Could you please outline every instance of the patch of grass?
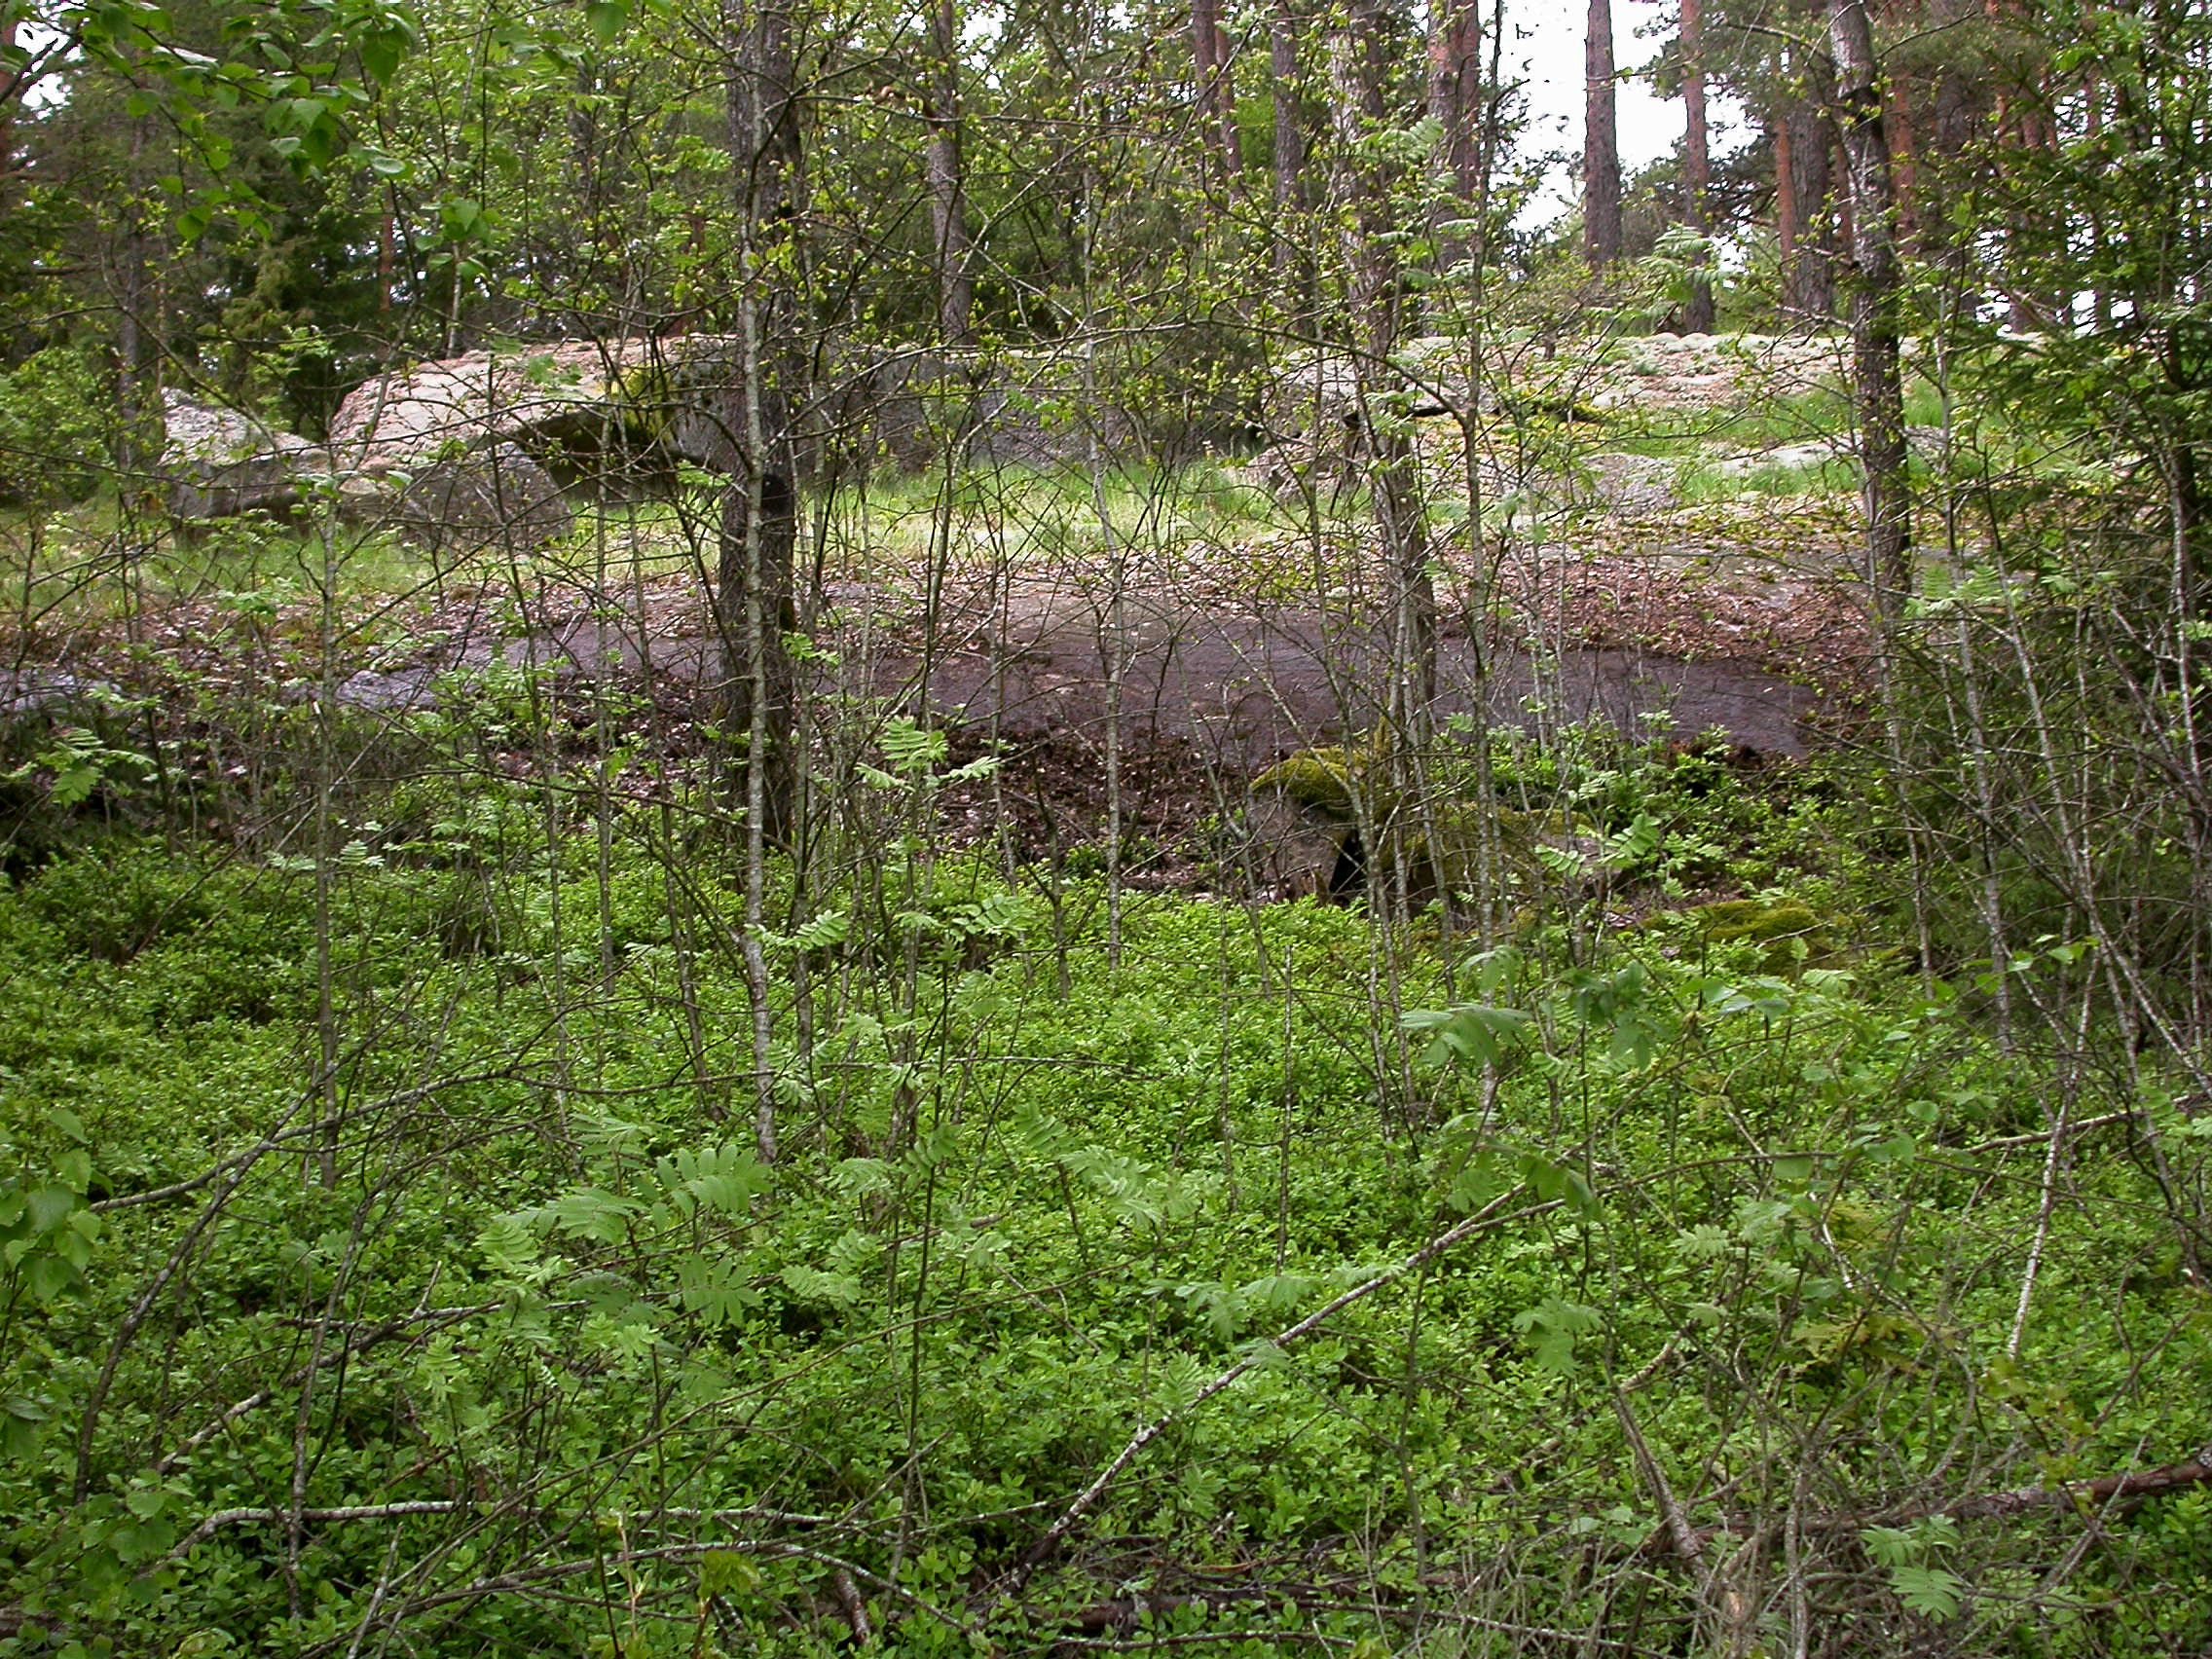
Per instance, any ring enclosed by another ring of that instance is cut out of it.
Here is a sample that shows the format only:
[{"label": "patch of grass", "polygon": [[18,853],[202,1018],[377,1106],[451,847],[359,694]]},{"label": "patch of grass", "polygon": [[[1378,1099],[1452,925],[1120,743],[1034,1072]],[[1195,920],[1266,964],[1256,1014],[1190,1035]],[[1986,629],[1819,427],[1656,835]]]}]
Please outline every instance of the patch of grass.
[{"label": "patch of grass", "polygon": [[1233,542],[1296,521],[1264,491],[1210,460],[1171,469],[1130,464],[1107,467],[1096,478],[1085,467],[1002,466],[954,474],[877,475],[862,489],[842,491],[830,505],[830,529],[833,552],[864,565],[918,567],[942,553],[954,566],[980,560],[1016,566],[1102,556],[1117,546],[1159,550],[1194,544]]},{"label": "patch of grass", "polygon": [[1677,490],[1681,499],[1693,503],[1730,500],[1750,497],[1787,498],[1828,495],[1856,490],[1859,480],[1857,467],[1848,459],[1836,458],[1815,462],[1779,462],[1754,464],[1745,471],[1723,471],[1711,464],[1690,463],[1677,475]]}]

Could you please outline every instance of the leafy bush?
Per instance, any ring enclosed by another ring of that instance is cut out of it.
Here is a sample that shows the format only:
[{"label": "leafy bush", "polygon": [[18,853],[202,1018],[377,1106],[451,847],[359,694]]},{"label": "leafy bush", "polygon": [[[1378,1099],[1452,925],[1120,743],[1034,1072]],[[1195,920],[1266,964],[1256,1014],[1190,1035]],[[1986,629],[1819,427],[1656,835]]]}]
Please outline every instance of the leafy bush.
[{"label": "leafy bush", "polygon": [[109,448],[115,424],[111,384],[94,353],[79,347],[57,346],[40,350],[0,376],[0,503],[51,507],[89,496],[110,465]]}]

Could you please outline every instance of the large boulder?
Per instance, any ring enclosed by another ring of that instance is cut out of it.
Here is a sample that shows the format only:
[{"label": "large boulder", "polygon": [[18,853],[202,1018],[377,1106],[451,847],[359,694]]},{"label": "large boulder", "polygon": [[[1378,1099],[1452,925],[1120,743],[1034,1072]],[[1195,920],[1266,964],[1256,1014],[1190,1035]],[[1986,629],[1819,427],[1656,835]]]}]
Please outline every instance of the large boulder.
[{"label": "large boulder", "polygon": [[573,517],[558,483],[545,468],[513,444],[498,443],[480,449],[420,462],[410,473],[388,475],[385,508],[408,537],[438,550],[463,553],[486,550],[528,552],[546,545],[570,532]]},{"label": "large boulder", "polygon": [[498,546],[524,551],[565,535],[572,521],[562,492],[564,482],[619,497],[684,461],[722,472],[736,469],[736,451],[724,417],[737,342],[718,335],[681,338],[576,341],[487,350],[417,364],[368,381],[344,399],[332,423],[331,455],[351,480],[377,482],[395,522],[412,536],[445,547]]},{"label": "large boulder", "polygon": [[160,462],[168,511],[178,520],[194,522],[232,517],[250,511],[286,512],[298,507],[308,488],[329,479],[333,465],[329,451],[300,436],[234,411],[198,403],[171,389],[165,396],[166,440]]},{"label": "large boulder", "polygon": [[[1260,845],[1259,866],[1284,891],[1344,897],[1402,868],[1411,894],[1419,899],[1452,898],[1487,889],[1521,900],[1543,890],[1579,894],[1593,890],[1604,881],[1604,845],[1588,823],[1562,809],[1527,811],[1501,806],[1485,809],[1445,791],[1421,803],[1401,795],[1389,777],[1392,742],[1381,726],[1362,740],[1295,752],[1259,773],[1252,782],[1254,834]],[[1380,836],[1381,845],[1365,845],[1367,834]]]},{"label": "large boulder", "polygon": [[553,476],[511,443],[390,461],[376,471],[341,467],[329,449],[234,411],[199,404],[171,392],[164,409],[166,434],[161,464],[167,509],[180,524],[201,524],[256,512],[284,515],[307,510],[316,493],[329,492],[341,521],[360,528],[393,527],[412,539],[445,551],[531,551],[567,533],[573,518]]},{"label": "large boulder", "polygon": [[1269,381],[1262,403],[1263,425],[1276,439],[1305,438],[1325,450],[1351,444],[1380,405],[1401,414],[1468,413],[1468,381],[1461,343],[1431,336],[1408,342],[1388,360],[1379,360],[1339,349],[1314,350],[1292,358]]},{"label": "large boulder", "polygon": [[481,351],[414,365],[368,381],[346,397],[332,422],[331,446],[342,465],[374,476],[507,445],[556,469],[618,484],[644,468],[664,465],[672,458],[726,468],[729,447],[716,415],[714,389],[728,378],[734,341],[712,337],[579,341]]}]

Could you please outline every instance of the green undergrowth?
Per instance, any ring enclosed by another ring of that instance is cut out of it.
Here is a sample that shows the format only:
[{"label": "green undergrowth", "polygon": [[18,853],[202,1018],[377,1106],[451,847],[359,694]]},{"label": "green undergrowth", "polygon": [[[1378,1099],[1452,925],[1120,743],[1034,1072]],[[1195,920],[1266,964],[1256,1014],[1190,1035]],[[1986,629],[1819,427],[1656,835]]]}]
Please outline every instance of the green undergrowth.
[{"label": "green undergrowth", "polygon": [[[1286,1643],[1515,1652],[1526,1629],[1596,1629],[1655,1651],[1698,1628],[1701,1575],[1663,1553],[1676,1519],[1728,1552],[1788,1519],[1798,1565],[1874,1643],[2056,1655],[2190,1651],[2204,1641],[2212,1517],[2199,1491],[2085,1517],[2057,1504],[1955,1520],[1941,1507],[1976,1493],[2180,1461],[2202,1444],[2212,1341],[2186,1208],[2204,1181],[2205,1121],[2147,1084],[2118,1095],[1984,1030],[1975,991],[1836,951],[1810,903],[1584,939],[1539,930],[1512,948],[1392,938],[1359,908],[1123,898],[1116,940],[1094,885],[1042,886],[892,841],[871,873],[759,930],[771,1049],[753,1051],[736,871],[711,849],[668,847],[650,815],[533,849],[531,799],[485,787],[424,796],[328,856],[243,862],[157,846],[58,862],[0,892],[0,1087],[5,1088],[0,1364],[0,1652],[828,1652],[860,1627],[895,1652],[1042,1651],[1133,1587],[1159,1600],[1142,1628],[1255,1655]],[[1529,756],[1511,781],[1633,826],[1691,790]],[[2053,1095],[2107,1124],[2075,1141],[2063,1184],[2042,1182]],[[2008,968],[2044,994],[2092,966],[2058,947]],[[1647,891],[1671,879],[1656,832],[1638,842]],[[778,1157],[756,1144],[764,1074]]]}]

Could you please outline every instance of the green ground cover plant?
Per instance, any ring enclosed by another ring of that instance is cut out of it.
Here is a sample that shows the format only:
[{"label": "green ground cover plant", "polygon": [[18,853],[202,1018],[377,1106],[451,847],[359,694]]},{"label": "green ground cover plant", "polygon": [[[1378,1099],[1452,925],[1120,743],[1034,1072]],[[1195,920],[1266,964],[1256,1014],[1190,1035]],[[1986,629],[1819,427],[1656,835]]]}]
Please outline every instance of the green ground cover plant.
[{"label": "green ground cover plant", "polygon": [[[1991,1036],[1974,970],[1937,979],[1753,934],[1538,934],[1489,950],[1398,934],[1360,907],[1127,900],[1111,949],[1094,887],[1058,894],[911,838],[903,854],[761,940],[817,996],[772,1028],[781,1153],[759,1161],[742,1102],[754,1061],[732,924],[740,879],[693,851],[677,871],[654,811],[547,840],[537,793],[485,782],[407,798],[320,856],[225,861],[149,841],[113,861],[64,857],[0,894],[9,1174],[3,1205],[8,1651],[822,1650],[860,1629],[900,1651],[1039,1650],[1098,1628],[1255,1651],[1419,1641],[1508,1652],[1595,1621],[1640,1647],[1844,1614],[1894,1642],[1962,1639],[2037,1653],[2168,1652],[2206,1634],[2169,1586],[2202,1563],[2202,1497],[2096,1511],[2049,1501],[1992,1516],[1945,1507],[1960,1489],[2044,1488],[2189,1456],[2212,1351],[2190,1218],[2205,1178],[2203,1119],[2149,1079],[2131,1094]],[[1630,823],[1744,787],[1677,757],[1589,768],[1565,793]],[[2094,958],[2069,946],[1981,971],[2061,997]],[[928,775],[928,746],[885,752],[886,793]],[[1742,848],[1773,820],[1721,809],[1713,831]],[[2063,1100],[2019,1086],[2024,1067],[2067,1080]],[[1663,883],[1663,837],[1626,879]]]}]

